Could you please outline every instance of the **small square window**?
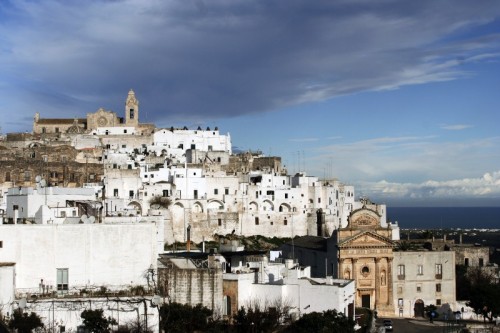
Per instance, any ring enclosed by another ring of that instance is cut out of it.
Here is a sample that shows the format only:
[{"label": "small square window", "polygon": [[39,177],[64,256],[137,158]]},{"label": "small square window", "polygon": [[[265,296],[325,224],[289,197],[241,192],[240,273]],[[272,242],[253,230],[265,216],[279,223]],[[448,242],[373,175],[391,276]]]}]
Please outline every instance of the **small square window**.
[{"label": "small square window", "polygon": [[0,241],[0,248],[3,248],[3,241]]},{"label": "small square window", "polygon": [[440,306],[441,304],[441,299],[436,299],[436,305]]},{"label": "small square window", "polygon": [[416,290],[419,294],[421,291],[421,287],[419,284],[416,289]]}]

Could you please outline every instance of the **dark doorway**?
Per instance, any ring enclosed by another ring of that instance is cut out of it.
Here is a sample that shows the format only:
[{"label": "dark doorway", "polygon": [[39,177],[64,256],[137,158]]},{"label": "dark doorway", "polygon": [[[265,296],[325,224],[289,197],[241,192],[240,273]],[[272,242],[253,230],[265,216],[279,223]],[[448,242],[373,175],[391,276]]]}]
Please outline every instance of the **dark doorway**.
[{"label": "dark doorway", "polygon": [[361,295],[362,307],[369,308],[370,308],[370,295]]},{"label": "dark doorway", "polygon": [[415,317],[424,317],[424,302],[420,299],[418,299],[415,303],[414,309],[414,313]]}]

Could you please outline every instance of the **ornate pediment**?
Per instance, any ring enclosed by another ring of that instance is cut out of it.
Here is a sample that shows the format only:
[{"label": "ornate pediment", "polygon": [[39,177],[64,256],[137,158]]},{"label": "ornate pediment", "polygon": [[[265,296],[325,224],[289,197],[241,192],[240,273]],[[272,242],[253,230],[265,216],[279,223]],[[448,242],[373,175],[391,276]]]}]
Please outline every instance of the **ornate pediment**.
[{"label": "ornate pediment", "polygon": [[376,211],[363,207],[363,208],[353,211],[349,217],[349,228],[354,229],[377,229],[380,225],[380,215]]},{"label": "ornate pediment", "polygon": [[339,242],[338,246],[343,248],[348,247],[393,247],[393,243],[391,239],[385,237],[370,231],[365,231],[343,240]]}]

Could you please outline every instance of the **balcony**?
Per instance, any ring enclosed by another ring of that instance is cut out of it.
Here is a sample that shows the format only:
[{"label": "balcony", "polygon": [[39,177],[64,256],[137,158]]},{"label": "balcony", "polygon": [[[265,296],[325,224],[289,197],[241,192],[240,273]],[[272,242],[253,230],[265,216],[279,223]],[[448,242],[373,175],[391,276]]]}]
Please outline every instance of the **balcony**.
[{"label": "balcony", "polygon": [[398,276],[398,280],[405,280],[405,275],[398,275],[397,278]]},{"label": "balcony", "polygon": [[435,279],[442,279],[442,274],[435,274]]}]

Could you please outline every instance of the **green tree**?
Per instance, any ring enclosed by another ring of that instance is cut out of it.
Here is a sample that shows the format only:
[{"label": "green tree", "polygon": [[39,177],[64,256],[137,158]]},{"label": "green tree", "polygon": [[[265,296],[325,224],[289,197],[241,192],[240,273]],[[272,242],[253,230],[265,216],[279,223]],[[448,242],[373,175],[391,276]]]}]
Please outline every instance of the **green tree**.
[{"label": "green tree", "polygon": [[338,312],[335,310],[327,310],[322,313],[314,312],[306,314],[286,328],[285,332],[290,333],[305,333],[315,332],[317,333],[330,332],[355,333],[354,327],[355,323],[352,319],[347,317],[342,313]]},{"label": "green tree", "polygon": [[167,333],[178,333],[199,331],[204,332],[210,329],[210,318],[212,315],[212,310],[199,304],[194,307],[188,305],[176,303],[163,304],[160,309],[160,327]]},{"label": "green tree", "polygon": [[81,313],[81,317],[83,320],[83,324],[86,329],[93,333],[101,333],[110,332],[110,325],[115,325],[118,323],[114,319],[110,317],[106,318],[102,309],[96,309],[94,310],[85,310]]},{"label": "green tree", "polygon": [[466,304],[473,309],[476,314],[484,316],[482,318],[492,321],[494,317],[500,315],[500,283],[495,281],[494,277],[479,267],[475,267],[469,269],[466,275],[470,287],[469,300]]},{"label": "green tree", "polygon": [[40,328],[44,326],[40,317],[36,313],[32,312],[28,315],[27,313],[23,313],[21,309],[16,309],[13,313],[11,318],[8,324],[9,328],[13,329],[17,329],[18,333],[31,333],[33,329]]}]

